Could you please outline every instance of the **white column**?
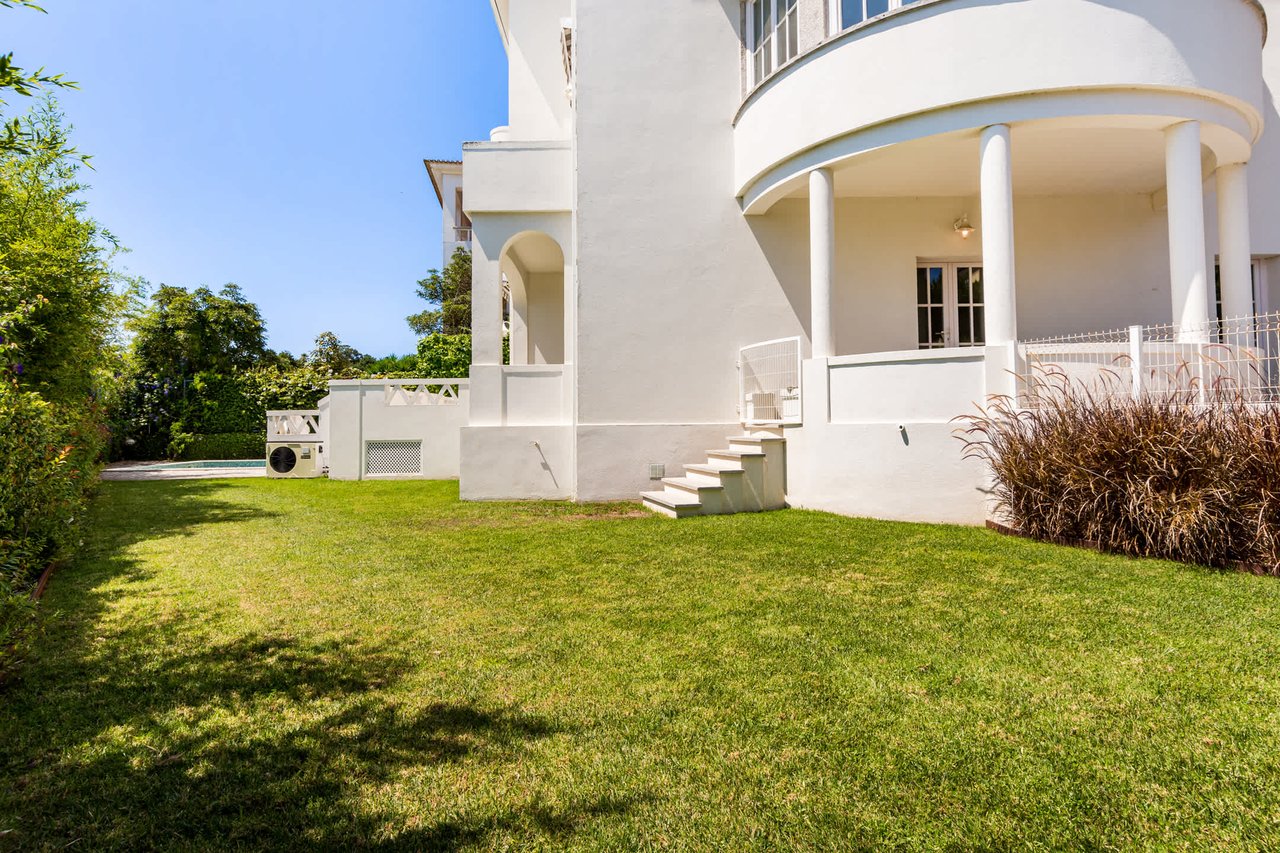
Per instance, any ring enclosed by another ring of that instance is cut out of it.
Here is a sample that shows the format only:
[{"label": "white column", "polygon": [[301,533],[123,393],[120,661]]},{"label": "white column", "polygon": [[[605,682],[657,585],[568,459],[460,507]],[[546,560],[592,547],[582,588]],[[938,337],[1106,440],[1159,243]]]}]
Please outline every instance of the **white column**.
[{"label": "white column", "polygon": [[1207,258],[1205,236],[1203,187],[1201,152],[1201,130],[1199,122],[1187,121],[1170,127],[1166,132],[1166,163],[1170,254],[1172,316],[1180,341],[1197,341],[1206,337],[1208,316]]},{"label": "white column", "polygon": [[500,365],[502,361],[502,299],[500,266],[497,260],[489,260],[473,247],[473,292],[472,309],[473,365]]},{"label": "white column", "polygon": [[985,129],[981,135],[980,180],[982,219],[981,223],[986,334],[987,345],[1007,345],[1016,341],[1016,286],[1011,137],[1010,127],[1006,125],[995,125]]},{"label": "white column", "polygon": [[827,167],[812,170],[809,177],[810,204],[811,294],[811,325],[812,355],[814,359],[829,358],[835,355],[834,337],[832,326],[832,299],[835,258],[835,212],[833,171]]},{"label": "white column", "polygon": [[1220,167],[1217,172],[1217,186],[1219,217],[1219,261],[1224,318],[1249,316],[1254,313],[1247,171],[1245,164],[1233,164]]}]

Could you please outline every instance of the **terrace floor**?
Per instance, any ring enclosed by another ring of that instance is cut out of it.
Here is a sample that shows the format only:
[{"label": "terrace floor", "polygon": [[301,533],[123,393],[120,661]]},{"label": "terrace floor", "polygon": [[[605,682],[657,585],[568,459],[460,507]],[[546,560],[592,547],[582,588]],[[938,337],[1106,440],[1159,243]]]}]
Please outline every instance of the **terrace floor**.
[{"label": "terrace floor", "polygon": [[213,848],[395,849],[943,847],[1265,849],[1280,845],[1280,581],[1151,561],[1135,561],[1005,538],[984,530],[872,522],[798,511],[667,521],[632,505],[459,503],[455,483],[207,480],[104,483],[81,559],[56,573],[46,600],[49,628],[20,680],[0,690],[0,849]]}]

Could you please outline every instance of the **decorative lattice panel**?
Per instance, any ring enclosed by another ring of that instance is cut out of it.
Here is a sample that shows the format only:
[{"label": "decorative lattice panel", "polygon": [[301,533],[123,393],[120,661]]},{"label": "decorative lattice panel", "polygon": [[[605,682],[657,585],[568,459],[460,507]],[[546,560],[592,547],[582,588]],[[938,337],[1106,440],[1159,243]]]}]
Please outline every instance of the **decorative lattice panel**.
[{"label": "decorative lattice panel", "polygon": [[420,475],[422,471],[422,441],[371,441],[366,443],[366,473],[371,476],[388,475]]}]

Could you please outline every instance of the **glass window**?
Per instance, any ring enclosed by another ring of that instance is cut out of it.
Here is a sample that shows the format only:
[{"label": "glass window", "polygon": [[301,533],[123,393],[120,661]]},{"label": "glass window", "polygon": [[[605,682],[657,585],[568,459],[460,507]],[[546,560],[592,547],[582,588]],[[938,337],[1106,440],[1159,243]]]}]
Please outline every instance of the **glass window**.
[{"label": "glass window", "polygon": [[981,266],[969,264],[923,264],[918,267],[916,287],[918,348],[923,349],[978,346],[985,346],[985,320],[983,274]]},{"label": "glass window", "polygon": [[799,13],[798,0],[751,0],[748,7],[748,21],[747,44],[751,59],[751,85],[759,83],[771,74],[774,70],[797,56],[799,52]]},{"label": "glass window", "polygon": [[836,23],[836,30],[848,28],[875,17],[911,4],[917,0],[840,0],[839,7],[839,19]]}]

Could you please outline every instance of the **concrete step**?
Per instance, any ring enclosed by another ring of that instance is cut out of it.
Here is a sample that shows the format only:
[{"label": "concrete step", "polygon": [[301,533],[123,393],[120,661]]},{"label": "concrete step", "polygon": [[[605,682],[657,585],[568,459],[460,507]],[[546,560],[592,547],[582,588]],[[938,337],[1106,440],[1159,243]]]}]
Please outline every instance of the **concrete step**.
[{"label": "concrete step", "polygon": [[726,448],[708,451],[708,460],[712,465],[719,461],[737,462],[741,465],[754,460],[766,460],[766,454],[758,450]]},{"label": "concrete step", "polygon": [[703,481],[688,477],[682,478],[664,478],[661,482],[667,487],[667,493],[673,490],[697,496],[701,502],[706,493],[719,492],[725,490],[722,484]]},{"label": "concrete step", "polygon": [[723,461],[720,465],[702,464],[687,464],[683,466],[689,479],[698,479],[715,484],[716,483],[723,485],[727,482],[735,480],[741,481],[746,472],[742,467]]},{"label": "concrete step", "polygon": [[763,435],[740,435],[727,437],[730,445],[757,446],[776,442],[780,443],[785,442],[785,438],[781,436]]},{"label": "concrete step", "polygon": [[643,504],[650,509],[673,518],[682,518],[702,514],[702,503],[696,496],[683,492],[661,491],[643,491],[641,495]]}]

